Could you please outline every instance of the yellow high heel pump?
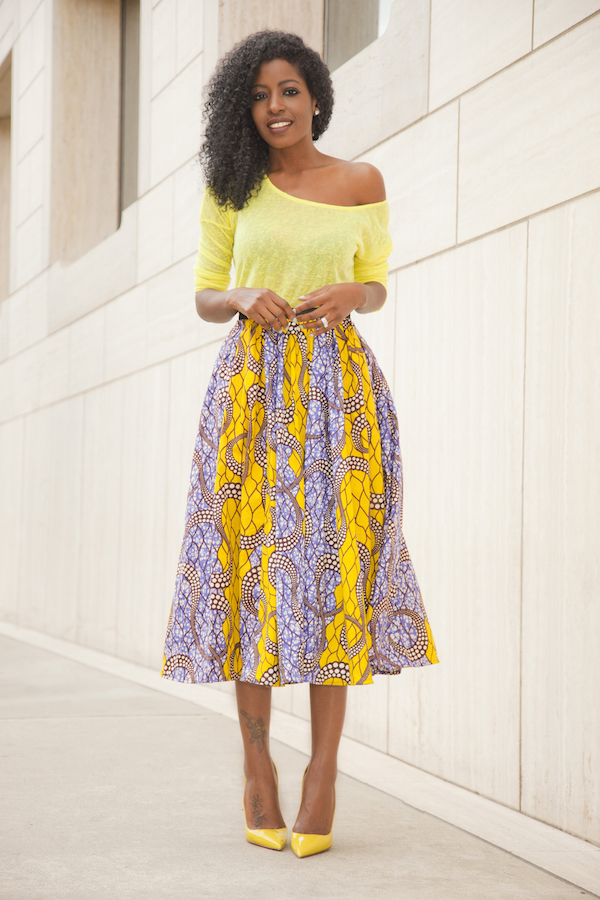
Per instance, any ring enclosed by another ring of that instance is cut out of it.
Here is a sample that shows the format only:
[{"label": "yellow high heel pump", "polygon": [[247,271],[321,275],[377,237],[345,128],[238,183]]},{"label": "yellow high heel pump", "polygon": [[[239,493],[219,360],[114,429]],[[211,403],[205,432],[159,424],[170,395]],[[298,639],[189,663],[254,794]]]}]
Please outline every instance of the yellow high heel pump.
[{"label": "yellow high heel pump", "polygon": [[[291,846],[293,851],[298,858],[302,858],[326,851],[332,846],[332,830],[327,834],[305,834],[292,831]],[[304,786],[304,781],[308,765],[304,772],[302,782],[302,797]],[[334,790],[334,812],[333,816],[335,817],[335,787]]]},{"label": "yellow high heel pump", "polygon": [[[251,843],[263,847],[279,851],[283,849],[287,841],[287,826],[276,829],[249,829],[246,823],[245,804],[244,799],[243,802],[246,840]],[[276,779],[278,789],[278,774],[275,764],[273,763]],[[244,776],[244,789],[246,784],[246,779]]]}]

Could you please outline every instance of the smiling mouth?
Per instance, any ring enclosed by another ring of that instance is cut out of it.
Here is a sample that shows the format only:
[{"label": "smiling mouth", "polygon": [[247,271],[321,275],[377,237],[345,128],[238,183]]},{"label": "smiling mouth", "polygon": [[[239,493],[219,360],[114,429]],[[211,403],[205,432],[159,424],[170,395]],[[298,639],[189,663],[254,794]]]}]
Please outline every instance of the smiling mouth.
[{"label": "smiling mouth", "polygon": [[284,131],[292,125],[292,121],[282,121],[280,122],[276,122],[271,124],[267,126],[269,130],[276,132]]}]

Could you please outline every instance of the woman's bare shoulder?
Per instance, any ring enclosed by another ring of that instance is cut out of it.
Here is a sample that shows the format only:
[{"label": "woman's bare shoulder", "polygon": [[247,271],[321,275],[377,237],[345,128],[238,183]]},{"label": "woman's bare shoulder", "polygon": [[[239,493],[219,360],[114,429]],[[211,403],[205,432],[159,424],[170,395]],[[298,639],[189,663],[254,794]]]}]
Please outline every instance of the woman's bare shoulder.
[{"label": "woman's bare shoulder", "polygon": [[365,162],[342,162],[341,169],[347,186],[352,192],[355,205],[362,205],[379,202],[386,200],[386,194],[384,180],[380,171],[372,164]]}]

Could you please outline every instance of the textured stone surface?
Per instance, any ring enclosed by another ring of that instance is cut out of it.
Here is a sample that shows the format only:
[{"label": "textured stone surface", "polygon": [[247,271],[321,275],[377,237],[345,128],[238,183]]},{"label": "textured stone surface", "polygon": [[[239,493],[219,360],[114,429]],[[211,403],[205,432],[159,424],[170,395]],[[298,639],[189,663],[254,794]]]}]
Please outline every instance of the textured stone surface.
[{"label": "textured stone surface", "polygon": [[122,487],[122,411],[123,379],[87,392],[84,398],[83,419],[81,488],[81,563],[78,574],[77,619],[77,642],[114,655],[117,645],[117,623],[118,579],[121,541],[120,514]]},{"label": "textured stone surface", "polygon": [[336,102],[331,123],[327,132],[319,141],[319,146],[324,152],[351,159],[415,121],[427,112],[429,17],[429,0],[414,0],[403,2],[396,1],[392,7],[388,26],[384,34],[333,73]]},{"label": "textured stone surface", "polygon": [[534,25],[533,46],[536,47],[549,40],[599,10],[600,4],[599,0],[534,0]]},{"label": "textured stone surface", "polygon": [[436,641],[440,664],[430,670],[405,672],[390,681],[389,748],[390,754],[516,809],[519,804],[520,535],[527,226],[522,223],[397,272],[396,359],[395,387],[405,479],[404,530]]},{"label": "textured stone surface", "polygon": [[173,559],[166,559],[165,508],[168,468],[168,437],[169,363],[140,371],[124,380],[122,407],[122,461],[121,466],[119,571],[117,614],[117,654],[154,667],[160,664],[168,609],[165,593],[165,566],[173,567]]},{"label": "textured stone surface", "polygon": [[194,157],[200,147],[201,116],[202,56],[198,55],[152,100],[150,134],[151,138],[150,171],[151,184],[155,185],[182,165]]},{"label": "textured stone surface", "polygon": [[429,110],[434,109],[484,80],[531,50],[532,14],[533,0],[503,0],[502,4],[494,0],[432,0],[431,11],[431,47],[429,101]]},{"label": "textured stone surface", "polygon": [[23,464],[24,418],[19,418],[0,425],[0,452],[3,463],[0,467],[0,543],[3,563],[0,567],[0,616],[4,621],[16,622],[18,617],[18,586],[22,509],[20,500]]},{"label": "textured stone surface", "polygon": [[228,0],[228,3],[219,3],[219,28],[218,51],[220,56],[226,52],[237,42],[252,33],[265,29],[279,29],[299,34],[309,46],[321,53],[323,49],[323,28],[324,0],[314,0],[309,4],[300,4],[292,0]]},{"label": "textured stone surface", "polygon": [[[600,195],[593,194],[530,221],[527,321],[527,369],[525,421],[523,615],[523,638],[527,651],[523,657],[523,809],[531,815],[597,843],[600,808],[600,770],[597,749],[600,744],[600,713],[593,697],[600,682],[600,661],[588,643],[600,628],[598,545],[600,541],[600,479],[596,462],[600,455],[600,362],[597,351],[600,322],[597,288],[600,278],[600,259],[596,248],[600,226]],[[544,789],[547,784],[556,785],[552,793]]]},{"label": "textured stone surface", "polygon": [[600,170],[597,164],[600,148],[600,92],[596,89],[600,75],[600,16],[596,16],[487,81],[461,99],[460,115],[458,240],[462,241],[532,214],[600,186]]},{"label": "textured stone surface", "polygon": [[453,245],[456,240],[458,125],[458,103],[452,103],[381,143],[360,158],[377,166],[383,174],[386,184],[386,192],[390,205],[390,231],[393,237],[394,248],[390,258],[391,270],[409,264]]}]

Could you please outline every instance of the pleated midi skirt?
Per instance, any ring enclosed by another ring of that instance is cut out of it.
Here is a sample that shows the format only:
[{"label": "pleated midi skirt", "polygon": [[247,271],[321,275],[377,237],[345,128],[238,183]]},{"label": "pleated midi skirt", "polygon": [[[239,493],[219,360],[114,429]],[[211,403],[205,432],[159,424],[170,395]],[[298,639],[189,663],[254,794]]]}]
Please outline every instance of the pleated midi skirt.
[{"label": "pleated midi skirt", "polygon": [[371,683],[374,674],[397,674],[405,667],[425,666],[438,662],[434,641],[402,530],[402,469],[396,412],[389,387],[373,354],[348,316],[341,325],[315,338],[293,323],[284,334],[265,329],[248,319],[238,319],[221,348],[204,401],[193,459],[184,535],[164,649],[163,677],[178,681],[209,682],[235,680],[271,686],[302,682],[330,685]]}]

